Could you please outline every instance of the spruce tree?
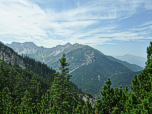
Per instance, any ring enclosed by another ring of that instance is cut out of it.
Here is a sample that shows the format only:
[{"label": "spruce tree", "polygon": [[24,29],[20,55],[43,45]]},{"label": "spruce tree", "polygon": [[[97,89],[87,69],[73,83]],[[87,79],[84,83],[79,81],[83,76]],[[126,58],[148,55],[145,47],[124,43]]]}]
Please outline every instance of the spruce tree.
[{"label": "spruce tree", "polygon": [[16,97],[15,101],[16,105],[19,105],[21,103],[21,99],[24,95],[24,93],[26,89],[28,86],[25,82],[25,75],[23,71],[20,75],[20,73],[17,73],[16,78],[17,81],[15,82],[17,82],[15,87],[14,90],[14,94]]},{"label": "spruce tree", "polygon": [[102,107],[102,112],[108,114],[112,112],[113,102],[114,89],[109,87],[112,85],[110,84],[112,84],[110,80],[110,78],[107,78],[109,79],[105,82],[106,84],[105,86],[104,84],[103,91],[100,92],[102,96],[102,106],[101,109]]},{"label": "spruce tree", "polygon": [[[53,96],[52,96],[54,100],[55,105],[59,107],[60,109],[61,107],[62,114],[63,114],[63,110],[65,110],[69,112],[72,112],[73,108],[74,104],[75,105],[73,97],[73,93],[70,91],[72,90],[69,84],[69,80],[71,76],[72,75],[69,75],[68,76],[69,70],[68,72],[69,68],[64,69],[65,66],[69,66],[69,62],[66,63],[65,52],[62,56],[64,57],[60,59],[59,59],[61,66],[59,69],[63,72],[61,73],[63,74],[55,73],[54,74],[59,76],[57,78],[56,76],[52,86],[51,87],[51,92]],[[67,75],[68,75],[66,78],[66,80],[64,76]]]},{"label": "spruce tree", "polygon": [[22,98],[21,99],[22,102],[21,103],[19,112],[26,113],[32,113],[33,112],[32,107],[33,109],[32,105],[31,100],[32,102],[32,98],[29,91],[27,89],[24,93],[24,97]]},{"label": "spruce tree", "polygon": [[16,75],[16,70],[13,68],[11,68],[9,72],[8,86],[10,94],[13,100],[13,103],[15,101],[15,97],[16,95],[14,93],[17,82]]},{"label": "spruce tree", "polygon": [[5,66],[4,66],[2,61],[1,60],[0,67],[0,92],[2,92],[2,91],[6,86],[7,88],[8,82],[8,80],[6,76],[6,71]]},{"label": "spruce tree", "polygon": [[8,81],[7,72],[5,66],[4,67],[3,62],[1,62],[0,65],[0,112],[3,113],[7,110],[5,109],[10,107],[10,108],[12,107],[8,106],[12,104],[12,99],[9,93],[8,87],[7,84],[8,86]]},{"label": "spruce tree", "polygon": [[38,104],[37,103],[39,102],[37,101],[35,100],[39,98],[37,97],[41,97],[39,96],[37,96],[38,90],[40,89],[40,85],[38,89],[37,84],[38,86],[36,78],[36,74],[35,73],[30,81],[30,85],[31,85],[29,89],[29,91],[31,95],[32,99],[32,103]]},{"label": "spruce tree", "polygon": [[7,87],[3,89],[0,93],[0,110],[1,114],[7,114],[12,112],[13,111],[12,98]]}]

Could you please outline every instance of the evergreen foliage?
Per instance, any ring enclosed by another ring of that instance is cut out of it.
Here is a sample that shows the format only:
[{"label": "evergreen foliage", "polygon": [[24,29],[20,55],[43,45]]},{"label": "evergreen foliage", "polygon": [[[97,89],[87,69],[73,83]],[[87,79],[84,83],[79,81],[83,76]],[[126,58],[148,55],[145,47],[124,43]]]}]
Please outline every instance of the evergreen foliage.
[{"label": "evergreen foliage", "polygon": [[[69,66],[68,62],[67,64],[66,61],[65,54],[63,54],[63,58],[60,59],[60,63],[61,65],[60,69],[62,72],[62,74],[56,73],[54,73],[62,78],[56,77],[55,78],[55,82],[54,80],[53,85],[51,89],[52,93],[53,93],[54,105],[59,106],[57,107],[61,108],[63,114],[63,109],[70,113],[71,111],[72,113],[73,108],[75,105],[75,99],[73,97],[72,89],[69,84],[69,80],[71,76],[67,74],[69,73],[69,70],[68,72],[69,68],[64,69],[65,66]],[[66,80],[64,76],[67,75],[68,75],[66,78]],[[57,80],[59,81],[56,81]]]}]

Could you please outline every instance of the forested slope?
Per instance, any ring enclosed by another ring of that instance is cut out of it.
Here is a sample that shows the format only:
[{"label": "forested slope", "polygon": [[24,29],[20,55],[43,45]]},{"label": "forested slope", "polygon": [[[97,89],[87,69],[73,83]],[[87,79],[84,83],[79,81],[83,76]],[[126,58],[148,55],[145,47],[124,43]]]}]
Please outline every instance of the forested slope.
[{"label": "forested slope", "polygon": [[[147,49],[147,60],[145,69],[137,75],[134,76],[134,79],[132,79],[132,84],[131,89],[134,91],[129,93],[127,85],[123,92],[121,84],[120,87],[115,89],[110,87],[112,83],[109,77],[107,81],[106,81],[102,91],[100,92],[102,95],[102,99],[98,98],[96,103],[93,108],[89,102],[89,96],[87,102],[83,105],[78,99],[74,99],[69,82],[70,77],[68,69],[63,67],[70,65],[66,61],[65,54],[63,54],[63,58],[60,59],[61,67],[60,66],[61,73],[55,73],[58,77],[54,78],[51,88],[48,89],[44,95],[41,89],[41,83],[35,80],[36,76],[34,75],[33,77],[23,72],[19,73],[15,72],[15,70],[9,66],[3,65],[3,63],[0,64],[0,74],[1,78],[0,97],[1,98],[0,102],[1,110],[0,108],[1,113],[22,113],[26,114],[33,113],[42,114],[46,113],[55,114],[97,114],[136,114],[134,113],[141,114],[150,114],[152,111],[152,42],[150,42],[150,46]],[[16,99],[11,99],[14,98],[11,94],[15,94]],[[7,67],[10,67],[8,72]],[[30,88],[25,90],[25,87]],[[63,76],[68,75],[66,78]],[[27,73],[31,73],[28,70]],[[27,79],[31,77],[31,80]],[[21,100],[21,96],[24,95]],[[25,92],[23,93],[24,89]]]}]

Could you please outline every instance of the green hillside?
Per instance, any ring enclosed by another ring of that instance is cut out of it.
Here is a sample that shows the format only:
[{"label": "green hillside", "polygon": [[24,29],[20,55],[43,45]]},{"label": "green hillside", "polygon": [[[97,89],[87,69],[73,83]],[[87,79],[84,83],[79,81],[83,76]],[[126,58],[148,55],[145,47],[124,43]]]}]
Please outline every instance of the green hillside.
[{"label": "green hillside", "polygon": [[[102,86],[104,85],[104,81],[106,81],[108,77],[114,74],[127,73],[132,72],[134,72],[123,65],[117,62],[109,60],[106,56],[98,54],[98,52],[94,51],[94,58],[89,61],[93,60],[92,61],[92,63],[85,65],[82,66],[77,69],[71,73],[69,74],[73,75],[70,80],[71,81],[78,85],[78,87],[82,88],[83,91],[87,93],[89,93],[93,95],[93,97],[97,97],[100,90],[102,90]],[[91,53],[91,48],[90,51],[86,51],[85,49],[78,49],[68,53],[67,56],[77,56],[78,59],[73,62],[78,63],[80,63],[80,57],[82,61],[84,56],[83,54],[82,56],[83,51],[89,53],[87,54]],[[100,77],[100,80],[97,78]],[[124,79],[125,81],[125,78]]]},{"label": "green hillside", "polygon": [[[147,60],[145,69],[137,75],[133,76],[131,89],[134,91],[129,93],[127,85],[123,90],[121,84],[119,88],[111,88],[112,83],[109,77],[107,81],[106,81],[102,91],[100,91],[102,97],[101,99],[98,97],[94,107],[92,107],[89,100],[89,95],[85,104],[81,104],[83,103],[82,99],[77,97],[72,96],[77,94],[72,92],[72,88],[70,86],[69,80],[71,76],[69,74],[69,69],[64,66],[69,66],[69,62],[66,63],[65,52],[60,60],[61,65],[60,69],[62,74],[58,73],[54,73],[55,77],[51,87],[49,89],[46,83],[48,81],[41,76],[38,75],[31,71],[29,67],[26,69],[21,69],[16,60],[14,66],[5,63],[3,60],[5,60],[3,56],[0,66],[0,112],[3,114],[62,114],[151,114],[152,110],[152,42],[150,42],[150,46],[147,49]],[[121,71],[123,75],[125,75],[125,71],[130,69],[125,70],[124,66],[118,63],[113,61],[111,64],[115,65],[111,71],[113,73],[116,68],[115,74],[113,74],[109,73],[113,79],[116,74]],[[120,77],[123,77],[118,75],[117,80],[125,81]],[[125,76],[128,77],[131,72]],[[92,67],[100,67],[95,65]],[[103,67],[103,71],[107,70]],[[106,68],[109,68],[110,63]],[[118,67],[121,65],[122,69]],[[69,75],[66,77],[65,79],[65,75]],[[92,68],[88,65],[87,67]],[[97,62],[101,64],[100,61]],[[106,59],[103,60],[106,61]],[[96,64],[96,62],[93,63]],[[92,71],[95,72],[97,71]]]}]

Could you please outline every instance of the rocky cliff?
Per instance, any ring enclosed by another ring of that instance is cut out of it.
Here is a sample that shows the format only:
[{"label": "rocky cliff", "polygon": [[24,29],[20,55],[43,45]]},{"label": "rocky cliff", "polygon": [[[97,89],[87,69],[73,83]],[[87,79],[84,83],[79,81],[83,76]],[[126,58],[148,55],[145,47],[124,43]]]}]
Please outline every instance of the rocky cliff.
[{"label": "rocky cliff", "polygon": [[1,42],[0,43],[0,59],[5,61],[5,62],[9,64],[10,61],[11,65],[14,65],[15,61],[15,58],[17,60],[17,64],[19,64],[19,66],[23,69],[25,69],[26,68],[22,57],[19,55],[13,50],[7,46],[5,45]]}]

